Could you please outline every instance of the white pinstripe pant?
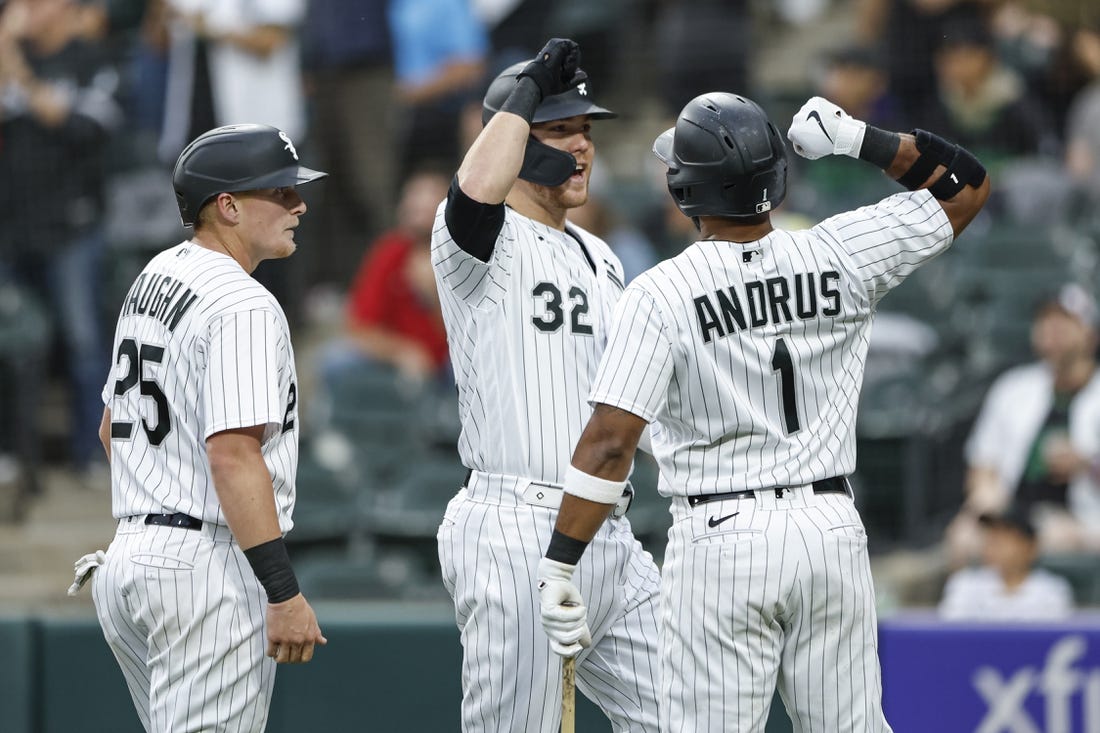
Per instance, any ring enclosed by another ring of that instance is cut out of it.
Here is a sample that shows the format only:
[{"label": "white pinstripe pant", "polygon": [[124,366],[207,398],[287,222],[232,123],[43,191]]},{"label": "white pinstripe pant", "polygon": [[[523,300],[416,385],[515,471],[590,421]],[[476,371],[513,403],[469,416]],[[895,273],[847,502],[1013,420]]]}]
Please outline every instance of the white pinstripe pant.
[{"label": "white pinstripe pant", "polygon": [[717,501],[690,508],[682,497],[673,499],[674,522],[663,568],[661,672],[663,701],[661,730],[762,732],[776,685],[798,733],[890,733],[881,708],[881,679],[877,648],[877,624],[865,531],[853,501],[844,494],[813,494],[809,487],[798,487],[777,498],[774,490],[756,491],[756,498]]},{"label": "white pinstripe pant", "polygon": [[[472,485],[451,500],[438,533],[439,552],[445,587],[453,598],[464,651],[462,673],[462,729],[466,732],[552,733],[560,727],[561,659],[552,653],[541,625],[535,571],[543,550],[548,543],[558,511],[524,504],[510,487]],[[642,550],[626,519],[609,519],[596,535],[573,577],[586,602],[593,645],[578,656],[576,671],[577,688],[609,715],[615,731],[647,732],[657,730],[657,606],[660,576],[651,556]]]},{"label": "white pinstripe pant", "polygon": [[265,729],[277,664],[265,655],[266,595],[227,527],[204,524],[201,530],[145,525],[141,517],[121,520],[103,566],[93,575],[93,598],[104,635],[120,665],[141,722],[149,733],[259,732]]}]

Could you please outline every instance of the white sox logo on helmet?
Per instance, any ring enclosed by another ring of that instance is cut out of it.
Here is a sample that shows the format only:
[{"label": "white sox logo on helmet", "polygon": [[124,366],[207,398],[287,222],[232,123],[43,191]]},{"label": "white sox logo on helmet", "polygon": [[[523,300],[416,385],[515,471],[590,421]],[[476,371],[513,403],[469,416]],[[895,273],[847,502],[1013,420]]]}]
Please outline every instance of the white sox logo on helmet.
[{"label": "white sox logo on helmet", "polygon": [[280,130],[278,133],[279,138],[286,143],[285,149],[290,151],[295,160],[299,160],[299,157],[293,144],[288,135],[284,131]]}]

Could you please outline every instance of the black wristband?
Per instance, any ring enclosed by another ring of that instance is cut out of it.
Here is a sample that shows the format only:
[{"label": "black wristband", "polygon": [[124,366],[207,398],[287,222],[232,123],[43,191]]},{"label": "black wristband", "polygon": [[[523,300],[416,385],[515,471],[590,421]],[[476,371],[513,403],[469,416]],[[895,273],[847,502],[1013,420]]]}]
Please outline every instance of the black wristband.
[{"label": "black wristband", "polygon": [[290,599],[299,594],[299,586],[292,568],[284,540],[280,537],[242,551],[267,594],[269,603],[279,603]]},{"label": "black wristband", "polygon": [[901,139],[899,134],[868,125],[865,129],[863,140],[859,155],[860,159],[871,163],[885,170],[891,166],[897,154],[900,145]]},{"label": "black wristband", "polygon": [[535,112],[543,97],[539,85],[531,77],[519,77],[514,88],[500,107],[500,111],[513,113],[521,117],[530,124],[534,116]]},{"label": "black wristband", "polygon": [[545,555],[548,559],[574,566],[578,564],[586,548],[589,543],[568,536],[555,529],[553,533]]}]

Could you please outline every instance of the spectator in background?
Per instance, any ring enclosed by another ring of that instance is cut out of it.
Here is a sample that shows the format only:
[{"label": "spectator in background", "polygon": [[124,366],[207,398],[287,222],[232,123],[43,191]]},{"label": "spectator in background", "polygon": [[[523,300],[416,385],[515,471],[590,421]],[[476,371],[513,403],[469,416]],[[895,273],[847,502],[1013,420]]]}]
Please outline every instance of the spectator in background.
[{"label": "spectator in background", "polygon": [[752,16],[748,0],[669,0],[658,4],[654,27],[654,55],[661,60],[653,69],[657,76],[658,92],[666,114],[674,116],[678,114],[685,104],[699,95],[714,89],[744,89],[748,87],[749,65],[752,47]]},{"label": "spectator in background", "polygon": [[983,530],[983,565],[959,569],[948,579],[939,609],[940,614],[944,619],[975,621],[1053,621],[1065,619],[1073,612],[1073,596],[1071,587],[1065,579],[1035,566],[1038,552],[1035,526],[1026,512],[1017,510],[1004,513],[985,513],[978,518]]},{"label": "spectator in background", "polygon": [[165,5],[169,45],[165,115],[159,151],[162,160],[173,162],[187,142],[212,127],[247,122],[276,126],[297,142],[305,137],[306,122],[303,97],[297,27],[305,15],[307,0],[150,0]]},{"label": "spectator in background", "polygon": [[448,374],[448,349],[435,280],[430,261],[430,240],[436,209],[446,196],[451,180],[444,173],[424,171],[412,174],[403,187],[397,210],[397,225],[374,242],[362,263],[348,296],[345,334],[339,341],[327,347],[321,357],[320,369],[323,383],[330,387],[346,372],[380,365],[394,370],[409,381],[420,382]]},{"label": "spectator in background", "polygon": [[915,117],[922,127],[939,130],[988,161],[1011,157],[1053,153],[1057,145],[1052,123],[1043,110],[1029,94],[1026,86],[1018,76],[999,61],[991,31],[983,18],[964,17],[942,25],[943,39],[934,54],[937,96],[923,113]]},{"label": "spectator in background", "polygon": [[[298,143],[299,153],[308,147],[298,32],[306,11],[306,0],[150,0],[164,4],[169,44],[164,120],[157,152],[163,161],[174,161],[186,143],[209,129],[229,124],[256,123],[277,127]],[[280,299],[291,323],[298,322],[301,298],[296,295],[303,274],[284,260],[269,260],[258,267],[253,276]]]},{"label": "spectator in background", "polygon": [[857,5],[857,33],[862,43],[879,44],[890,51],[884,58],[891,91],[906,105],[904,112],[909,119],[922,113],[935,98],[936,94],[933,64],[933,52],[944,36],[943,26],[947,21],[962,18],[984,18],[988,7],[999,0],[861,0]]},{"label": "spectator in background", "polygon": [[905,126],[900,118],[897,99],[890,93],[889,80],[885,68],[884,55],[874,47],[861,45],[849,45],[835,49],[825,55],[822,75],[818,84],[818,94],[832,101],[853,116],[883,129],[897,129]]},{"label": "spectator in background", "polygon": [[[896,99],[889,91],[889,79],[883,57],[874,47],[862,45],[850,45],[837,48],[825,54],[820,66],[821,71],[815,80],[816,94],[832,101],[855,117],[882,129],[912,129],[912,121],[903,117]],[[794,206],[816,217],[826,217],[847,209],[876,202],[882,198],[883,177],[881,172],[869,166],[854,165],[846,158],[828,156],[809,166],[802,165],[800,160],[794,160],[793,165],[801,165],[801,175],[795,184],[794,193],[788,201],[787,208]]]},{"label": "spectator in background", "polygon": [[991,18],[991,27],[995,37],[1000,58],[1026,82],[1030,94],[1046,111],[1060,137],[1065,125],[1067,108],[1075,93],[1088,82],[1084,69],[1079,65],[1074,48],[1074,22],[1059,22],[1058,18],[1048,13],[1050,0],[1007,0],[999,3]]},{"label": "spectator in background", "polygon": [[548,27],[557,4],[543,0],[470,0],[474,11],[487,30],[490,47],[498,58],[497,67],[489,79],[496,77],[497,73],[513,63],[530,58],[534,49],[540,48],[545,41]]},{"label": "spectator in background", "polygon": [[488,45],[485,29],[472,10],[469,0],[389,0],[389,20],[394,49],[399,116],[397,150],[399,170],[410,171],[427,164],[456,165],[459,158],[460,116],[466,102],[478,96],[484,76]]},{"label": "spectator in background", "polygon": [[1100,380],[1097,376],[1098,314],[1094,298],[1078,285],[1067,285],[1040,306],[1033,322],[1031,338],[1039,362],[1010,370],[993,382],[966,446],[967,463],[966,496],[962,510],[949,526],[946,539],[949,561],[954,568],[966,564],[976,553],[980,543],[977,520],[984,513],[1005,511],[1009,506],[1028,515],[1036,523],[1040,550],[1052,552],[1100,550]]},{"label": "spectator in background", "polygon": [[387,0],[312,0],[303,29],[303,47],[316,149],[330,178],[322,200],[312,207],[321,229],[314,238],[325,244],[315,261],[316,278],[346,286],[345,277],[355,267],[363,238],[371,239],[391,224],[395,180],[392,147],[393,134],[391,109],[394,86],[392,52],[386,14]]},{"label": "spectator in background", "polygon": [[1066,132],[1066,167],[1074,180],[1091,188],[1096,200],[1100,200],[1100,31],[1091,29],[1081,29],[1074,35],[1074,51],[1080,65],[1086,71],[1092,81],[1076,95],[1069,111]]},{"label": "spectator in background", "polygon": [[[93,480],[103,473],[96,469],[103,456],[96,435],[101,406],[98,394],[103,381],[108,347],[103,332],[99,296],[104,280],[101,271],[105,186],[104,151],[110,136],[123,122],[116,98],[118,72],[103,60],[102,48],[86,39],[72,0],[9,0],[0,11],[0,212],[0,278],[35,288],[51,307],[64,350],[70,411],[69,461]],[[38,385],[23,385],[21,389],[37,389]]]}]

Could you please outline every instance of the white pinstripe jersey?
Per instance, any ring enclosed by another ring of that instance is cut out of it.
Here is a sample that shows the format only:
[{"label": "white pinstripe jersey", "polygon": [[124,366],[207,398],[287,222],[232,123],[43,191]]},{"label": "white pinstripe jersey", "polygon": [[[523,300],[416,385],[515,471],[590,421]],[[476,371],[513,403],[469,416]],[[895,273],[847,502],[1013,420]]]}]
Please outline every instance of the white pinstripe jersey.
[{"label": "white pinstripe jersey", "polygon": [[154,513],[185,513],[209,523],[225,524],[205,449],[205,439],[218,431],[266,424],[262,452],[273,482],[280,528],[284,533],[291,530],[298,448],[296,370],[287,321],[277,299],[229,257],[186,241],[155,256],[136,279],[124,301],[114,337],[112,370],[102,394],[112,418],[112,509],[115,517]]},{"label": "white pinstripe jersey", "polygon": [[465,466],[474,470],[520,476],[542,481],[561,482],[575,445],[592,411],[586,397],[602,353],[613,308],[623,289],[622,265],[604,241],[570,224],[569,228],[583,240],[583,248],[573,236],[537,222],[506,208],[505,220],[488,263],[483,262],[462,250],[451,238],[444,220],[445,201],[438,210],[432,240],[432,257],[457,385],[462,429],[457,448]]},{"label": "white pinstripe jersey", "polygon": [[662,495],[691,495],[805,484],[855,470],[854,422],[873,316],[878,300],[922,263],[944,251],[953,242],[953,230],[940,204],[926,191],[897,194],[871,206],[837,215],[806,231],[777,230],[750,244],[703,240],[633,280],[618,305],[607,349],[589,399],[623,409],[660,424],[653,437],[654,454],[660,464]]}]

